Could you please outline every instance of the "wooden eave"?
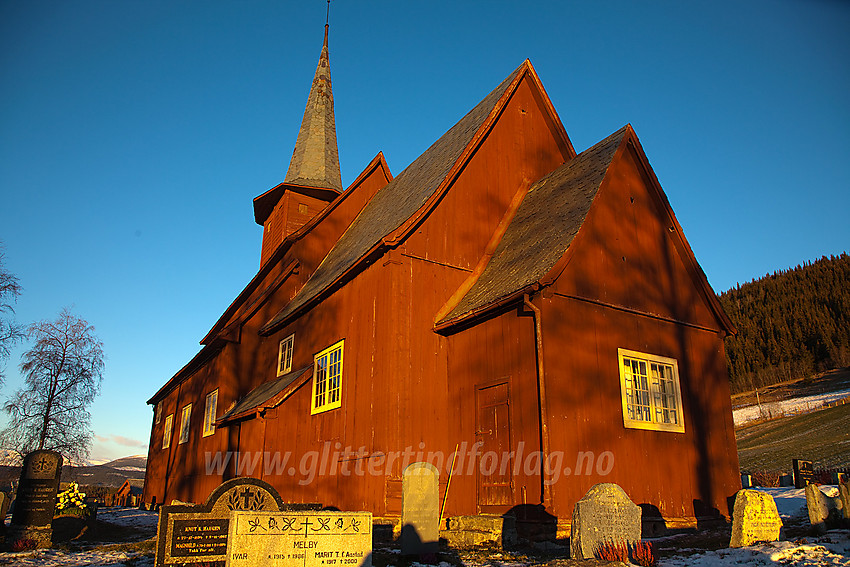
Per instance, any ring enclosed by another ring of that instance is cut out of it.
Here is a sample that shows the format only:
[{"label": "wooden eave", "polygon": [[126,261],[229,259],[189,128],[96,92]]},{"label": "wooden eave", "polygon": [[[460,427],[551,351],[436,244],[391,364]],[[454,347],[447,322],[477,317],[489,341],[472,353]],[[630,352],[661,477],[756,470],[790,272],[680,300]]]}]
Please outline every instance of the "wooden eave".
[{"label": "wooden eave", "polygon": [[283,182],[255,198],[253,202],[255,222],[262,226],[266,221],[283,195],[288,190],[306,195],[327,202],[331,202],[342,193],[335,189],[303,186],[291,183]]},{"label": "wooden eave", "polygon": [[[261,267],[258,272],[226,310],[203,339],[200,344],[205,344],[219,334],[223,328],[227,325],[241,306],[259,286],[271,270],[285,255],[294,242],[302,238],[310,232],[358,188],[363,181],[376,170],[380,168],[389,180],[393,178],[382,152],[379,152],[354,181],[351,185],[332,202],[313,217],[300,228],[286,237],[278,246],[269,258]],[[277,287],[283,282],[279,282]]]},{"label": "wooden eave", "polygon": [[521,65],[514,78],[500,97],[431,196],[401,225],[387,234],[371,247],[327,285],[296,310],[279,320],[273,320],[260,329],[260,335],[269,335],[312,308],[338,288],[340,284],[350,279],[362,267],[380,257],[383,253],[404,241],[429,214],[443,198],[492,129],[524,78],[529,77],[544,103],[544,110],[553,124],[555,134],[563,151],[568,154],[569,159],[576,156],[575,151],[563,125],[530,62],[527,58]]},{"label": "wooden eave", "polygon": [[[291,395],[312,378],[312,366],[295,371],[301,373],[293,381],[277,393],[265,399],[258,400],[256,403],[237,412],[230,414],[226,413],[214,422],[215,426],[219,427],[247,419],[253,418],[263,414],[267,410],[272,409],[278,406],[288,399]],[[251,391],[243,399],[251,395]]]}]

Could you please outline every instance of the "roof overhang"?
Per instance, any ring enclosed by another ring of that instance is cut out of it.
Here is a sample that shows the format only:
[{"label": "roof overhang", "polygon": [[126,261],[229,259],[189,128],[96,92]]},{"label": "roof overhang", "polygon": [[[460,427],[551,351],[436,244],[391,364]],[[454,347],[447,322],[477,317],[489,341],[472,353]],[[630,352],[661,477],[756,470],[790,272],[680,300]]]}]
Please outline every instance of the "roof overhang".
[{"label": "roof overhang", "polygon": [[311,187],[298,185],[284,182],[267,191],[254,199],[253,203],[255,222],[260,225],[264,224],[283,195],[288,190],[321,200],[326,202],[330,202],[340,195],[340,191],[330,188]]}]

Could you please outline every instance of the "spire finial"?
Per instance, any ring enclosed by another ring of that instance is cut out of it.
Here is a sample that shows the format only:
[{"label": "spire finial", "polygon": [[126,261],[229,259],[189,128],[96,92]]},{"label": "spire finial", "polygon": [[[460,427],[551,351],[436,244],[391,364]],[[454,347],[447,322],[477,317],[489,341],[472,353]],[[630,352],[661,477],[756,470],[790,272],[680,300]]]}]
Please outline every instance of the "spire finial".
[{"label": "spire finial", "polygon": [[326,24],[326,28],[328,27],[329,23],[329,16],[330,0],[327,0],[327,5]]}]

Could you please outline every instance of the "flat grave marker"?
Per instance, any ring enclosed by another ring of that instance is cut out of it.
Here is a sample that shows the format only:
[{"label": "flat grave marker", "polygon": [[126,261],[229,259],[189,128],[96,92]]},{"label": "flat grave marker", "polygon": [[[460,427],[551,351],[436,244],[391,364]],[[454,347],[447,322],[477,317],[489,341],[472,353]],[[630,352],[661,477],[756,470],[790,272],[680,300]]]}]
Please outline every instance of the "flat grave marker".
[{"label": "flat grave marker", "polygon": [[299,512],[250,512],[233,512],[228,535],[227,567],[258,567],[262,566],[283,567],[372,567],[372,514],[368,512],[347,512],[325,511]]},{"label": "flat grave marker", "polygon": [[225,562],[227,557],[227,547],[231,513],[235,511],[277,511],[289,509],[319,509],[321,504],[285,504],[272,486],[260,479],[240,477],[226,481],[213,491],[203,505],[175,504],[161,506],[157,529],[157,549],[155,557],[155,567],[216,562]]}]

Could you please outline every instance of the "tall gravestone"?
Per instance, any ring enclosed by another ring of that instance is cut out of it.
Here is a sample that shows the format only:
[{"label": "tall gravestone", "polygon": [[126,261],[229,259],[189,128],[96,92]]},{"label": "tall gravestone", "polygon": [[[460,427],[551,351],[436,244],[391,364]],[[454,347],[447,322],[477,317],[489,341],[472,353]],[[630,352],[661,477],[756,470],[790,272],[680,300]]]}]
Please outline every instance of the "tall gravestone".
[{"label": "tall gravestone", "polygon": [[571,558],[576,559],[593,559],[602,547],[609,543],[620,543],[633,544],[641,540],[641,508],[633,503],[621,487],[612,483],[601,483],[593,486],[575,505],[572,517],[570,542],[571,546]]},{"label": "tall gravestone", "polygon": [[778,541],[783,524],[781,520],[773,497],[767,493],[756,490],[743,489],[738,492],[735,499],[733,513],[732,532],[729,547],[734,548],[745,547],[757,542],[763,542]]},{"label": "tall gravestone", "polygon": [[792,471],[795,488],[804,488],[809,485],[814,481],[814,474],[813,465],[811,461],[799,459],[792,459]]},{"label": "tall gravestone", "polygon": [[811,484],[805,487],[806,501],[808,516],[811,524],[817,533],[824,534],[829,529],[833,527],[837,527],[839,512],[839,506],[840,498],[837,499],[826,495],[821,491],[818,485]]},{"label": "tall gravestone", "polygon": [[436,553],[439,549],[439,472],[434,466],[426,462],[411,463],[403,472],[402,483],[401,552],[404,555],[410,555]]},{"label": "tall gravestone", "polygon": [[57,452],[46,450],[30,452],[24,459],[14,510],[8,532],[7,541],[12,542],[25,539],[33,540],[38,547],[49,547],[52,542],[52,521],[54,514],[63,461],[62,456]]}]

